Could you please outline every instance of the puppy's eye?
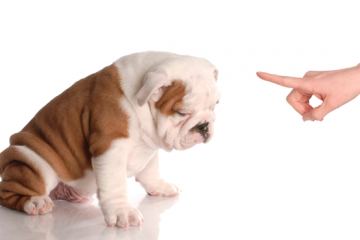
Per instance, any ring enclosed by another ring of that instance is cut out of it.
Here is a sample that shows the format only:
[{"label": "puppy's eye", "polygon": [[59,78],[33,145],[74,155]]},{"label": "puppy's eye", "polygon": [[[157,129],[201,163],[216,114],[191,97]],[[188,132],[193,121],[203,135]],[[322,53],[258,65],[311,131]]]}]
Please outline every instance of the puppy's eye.
[{"label": "puppy's eye", "polygon": [[182,113],[178,111],[176,111],[177,114],[183,117],[186,116],[186,113]]}]

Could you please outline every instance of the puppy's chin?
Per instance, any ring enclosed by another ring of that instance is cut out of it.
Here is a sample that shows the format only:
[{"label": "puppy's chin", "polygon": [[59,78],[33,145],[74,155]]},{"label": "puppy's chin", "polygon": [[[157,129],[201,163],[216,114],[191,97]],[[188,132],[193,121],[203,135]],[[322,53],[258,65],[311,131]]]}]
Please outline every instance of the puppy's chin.
[{"label": "puppy's chin", "polygon": [[187,134],[184,136],[178,141],[176,141],[174,148],[177,150],[185,150],[190,148],[196,145],[197,144],[204,143],[204,139],[202,135],[199,133],[194,133],[192,134]]}]

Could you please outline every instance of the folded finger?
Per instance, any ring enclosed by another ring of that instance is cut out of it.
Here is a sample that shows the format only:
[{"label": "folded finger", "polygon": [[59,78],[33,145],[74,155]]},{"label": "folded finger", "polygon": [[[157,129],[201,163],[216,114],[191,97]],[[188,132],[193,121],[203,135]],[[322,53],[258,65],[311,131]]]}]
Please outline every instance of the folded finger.
[{"label": "folded finger", "polygon": [[313,121],[317,120],[318,121],[322,121],[323,119],[327,114],[335,109],[333,105],[329,104],[329,103],[328,99],[325,99],[321,105],[317,107],[312,109],[304,114],[303,116],[303,120],[305,121],[309,120]]},{"label": "folded finger", "polygon": [[304,114],[312,109],[314,108],[310,105],[309,101],[312,96],[311,94],[308,94],[298,90],[294,89],[293,89],[287,97],[286,99],[289,104],[301,115],[305,115]]}]

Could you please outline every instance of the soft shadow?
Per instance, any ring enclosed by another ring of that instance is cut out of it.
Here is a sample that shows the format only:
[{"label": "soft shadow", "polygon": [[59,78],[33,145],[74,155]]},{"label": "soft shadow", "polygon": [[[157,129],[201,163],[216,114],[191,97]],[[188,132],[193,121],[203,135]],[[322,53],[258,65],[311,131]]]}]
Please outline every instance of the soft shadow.
[{"label": "soft shadow", "polygon": [[32,216],[5,208],[0,206],[0,231],[2,240],[13,239],[35,239],[39,240],[44,239],[64,240],[73,239],[99,239],[150,240],[154,240],[158,239],[160,229],[159,224],[161,220],[161,214],[174,205],[179,199],[179,197],[153,197],[146,195],[139,204],[138,209],[142,212],[145,222],[141,228],[137,227],[132,227],[125,229],[115,227],[111,228],[106,225],[101,211],[97,204],[83,204],[71,203],[64,201],[54,201],[56,206],[53,211],[44,215]]}]

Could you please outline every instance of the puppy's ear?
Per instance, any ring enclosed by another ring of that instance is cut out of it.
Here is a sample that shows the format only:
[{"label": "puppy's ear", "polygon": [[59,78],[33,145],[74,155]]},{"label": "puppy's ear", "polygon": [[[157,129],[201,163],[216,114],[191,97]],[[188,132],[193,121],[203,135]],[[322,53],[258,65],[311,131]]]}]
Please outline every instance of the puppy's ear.
[{"label": "puppy's ear", "polygon": [[215,79],[217,82],[218,76],[218,71],[216,68],[213,73]]},{"label": "puppy's ear", "polygon": [[162,87],[165,86],[170,83],[170,82],[166,73],[166,72],[160,69],[157,69],[157,70],[149,72],[145,77],[144,85],[142,87],[136,95],[137,101],[139,105],[139,106],[143,106],[150,98],[154,93],[154,98],[159,98],[163,91]]}]

